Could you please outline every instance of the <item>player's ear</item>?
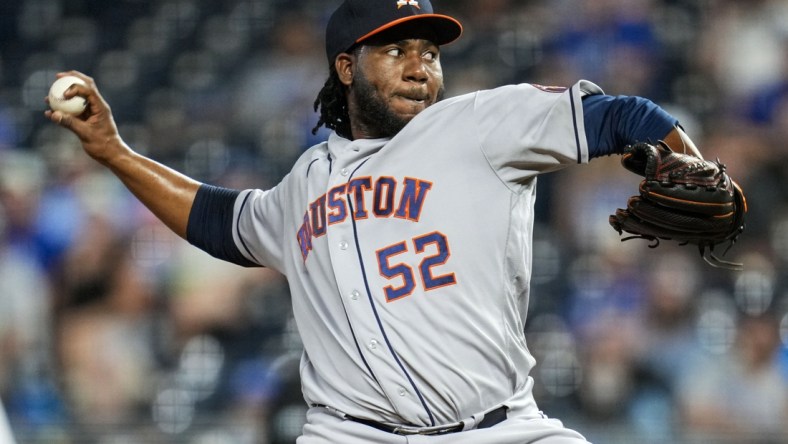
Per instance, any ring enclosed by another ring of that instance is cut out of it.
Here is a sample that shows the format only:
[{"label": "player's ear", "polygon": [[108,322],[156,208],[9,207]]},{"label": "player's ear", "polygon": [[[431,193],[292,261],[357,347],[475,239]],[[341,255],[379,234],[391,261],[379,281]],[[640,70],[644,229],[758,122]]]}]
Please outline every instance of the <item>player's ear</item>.
[{"label": "player's ear", "polygon": [[346,86],[350,86],[352,82],[354,69],[354,65],[356,61],[356,57],[354,55],[346,53],[340,53],[335,60],[335,66],[340,82]]}]

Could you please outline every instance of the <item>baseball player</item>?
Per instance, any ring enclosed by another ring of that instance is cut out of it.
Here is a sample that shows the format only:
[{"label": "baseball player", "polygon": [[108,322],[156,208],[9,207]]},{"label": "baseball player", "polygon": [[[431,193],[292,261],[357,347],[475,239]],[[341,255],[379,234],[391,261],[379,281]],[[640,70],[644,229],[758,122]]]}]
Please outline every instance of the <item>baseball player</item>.
[{"label": "baseball player", "polygon": [[459,38],[463,28],[455,18],[435,13],[429,0],[343,0],[327,24],[326,49],[331,73],[314,106],[320,113],[318,125],[334,130],[326,141],[307,150],[279,184],[268,190],[230,190],[198,182],[134,152],[119,136],[109,108],[92,79],[79,72],[60,73],[82,77],[88,84],[73,86],[65,95],[87,97],[89,109],[78,118],[47,110],[48,118],[78,135],[86,152],[109,169],[170,228],[193,244],[219,258],[244,266],[273,268],[288,278],[294,313],[304,346],[300,372],[304,398],[310,407],[299,443],[585,443],[583,436],[541,413],[533,398],[530,371],[535,364],[523,337],[532,254],[533,207],[538,175],[615,153],[634,141],[661,140],[674,149],[701,156],[673,117],[645,98],[607,96],[594,84],[584,80],[566,88],[519,84],[444,99],[440,47]]}]

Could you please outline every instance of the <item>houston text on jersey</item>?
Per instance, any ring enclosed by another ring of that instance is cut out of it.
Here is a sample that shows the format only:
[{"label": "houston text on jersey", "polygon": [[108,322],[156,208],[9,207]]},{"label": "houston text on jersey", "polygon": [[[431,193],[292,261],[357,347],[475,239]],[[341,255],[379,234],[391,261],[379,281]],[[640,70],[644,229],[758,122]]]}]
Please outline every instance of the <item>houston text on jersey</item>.
[{"label": "houston text on jersey", "polygon": [[355,221],[369,218],[371,213],[375,218],[386,218],[393,217],[418,222],[423,208],[428,191],[432,188],[432,182],[415,178],[405,177],[400,184],[394,177],[382,176],[374,180],[370,177],[355,178],[344,184],[333,188],[312,202],[303,217],[304,221],[297,232],[296,237],[305,261],[312,248],[312,239],[324,235],[328,226],[343,222],[350,214]]}]

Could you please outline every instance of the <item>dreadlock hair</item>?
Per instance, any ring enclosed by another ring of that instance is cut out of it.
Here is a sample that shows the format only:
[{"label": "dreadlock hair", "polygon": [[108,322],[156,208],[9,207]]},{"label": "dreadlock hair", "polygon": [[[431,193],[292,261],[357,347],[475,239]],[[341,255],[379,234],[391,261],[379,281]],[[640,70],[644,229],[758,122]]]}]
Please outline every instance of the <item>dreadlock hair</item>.
[{"label": "dreadlock hair", "polygon": [[319,121],[312,130],[312,134],[316,134],[320,127],[324,126],[329,129],[335,130],[340,136],[351,139],[351,132],[350,121],[346,96],[346,86],[340,82],[338,74],[334,65],[331,65],[329,76],[314,103],[314,112],[319,110],[320,114]]}]

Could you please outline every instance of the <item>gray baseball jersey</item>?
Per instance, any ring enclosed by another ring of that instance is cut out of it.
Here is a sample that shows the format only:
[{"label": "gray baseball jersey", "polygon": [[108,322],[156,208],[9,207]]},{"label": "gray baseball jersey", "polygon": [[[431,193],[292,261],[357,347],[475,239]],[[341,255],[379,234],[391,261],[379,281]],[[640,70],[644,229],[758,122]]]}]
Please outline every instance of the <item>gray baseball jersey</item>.
[{"label": "gray baseball jersey", "polygon": [[455,422],[517,397],[530,397],[530,369],[535,365],[524,338],[524,322],[529,293],[533,212],[537,175],[588,161],[581,97],[602,92],[596,85],[582,80],[567,90],[525,84],[496,88],[441,101],[419,114],[394,138],[351,141],[336,135],[306,151],[283,181],[271,190],[246,190],[238,196],[234,209],[234,241],[249,261],[283,272],[289,281],[295,318],[305,347],[301,365],[303,393],[308,404],[326,405],[354,416],[388,423],[430,426]]}]

